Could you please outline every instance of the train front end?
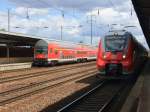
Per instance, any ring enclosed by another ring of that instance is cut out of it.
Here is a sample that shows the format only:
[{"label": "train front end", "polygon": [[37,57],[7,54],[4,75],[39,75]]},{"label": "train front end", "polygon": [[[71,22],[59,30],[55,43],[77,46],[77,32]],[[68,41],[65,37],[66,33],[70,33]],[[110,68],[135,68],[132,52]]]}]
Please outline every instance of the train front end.
[{"label": "train front end", "polygon": [[97,67],[100,73],[100,76],[113,77],[117,78],[128,77],[130,73],[131,75],[133,71],[133,62],[132,58],[133,52],[132,42],[130,37],[129,35],[114,33],[114,32],[110,35],[108,35],[101,39],[99,46],[97,61]]},{"label": "train front end", "polygon": [[43,40],[39,40],[36,44],[34,50],[34,58],[33,65],[38,66],[48,65],[49,64],[48,61],[48,42],[47,42]]}]

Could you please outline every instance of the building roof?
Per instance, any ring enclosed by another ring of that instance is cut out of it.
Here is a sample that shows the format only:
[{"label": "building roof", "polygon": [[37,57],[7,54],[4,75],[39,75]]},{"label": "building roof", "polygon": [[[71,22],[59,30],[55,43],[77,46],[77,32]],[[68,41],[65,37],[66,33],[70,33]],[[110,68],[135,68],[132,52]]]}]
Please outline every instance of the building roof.
[{"label": "building roof", "polygon": [[5,44],[17,46],[34,46],[37,41],[40,40],[40,37],[26,35],[24,34],[16,33],[8,32],[0,31],[0,44]]},{"label": "building roof", "polygon": [[150,48],[150,0],[132,0],[133,4],[135,8],[135,10],[137,14],[139,20],[143,31],[146,38],[147,42]]},{"label": "building roof", "polygon": [[31,36],[19,33],[15,33],[9,32],[0,31],[0,44],[4,44],[16,46],[35,46],[36,43],[40,40],[42,40],[48,43],[51,42],[64,43],[72,45],[82,45],[86,46],[84,45],[91,47],[96,47],[88,44],[76,43],[75,43],[67,41],[56,40],[54,39],[49,39],[41,37],[35,36]]}]

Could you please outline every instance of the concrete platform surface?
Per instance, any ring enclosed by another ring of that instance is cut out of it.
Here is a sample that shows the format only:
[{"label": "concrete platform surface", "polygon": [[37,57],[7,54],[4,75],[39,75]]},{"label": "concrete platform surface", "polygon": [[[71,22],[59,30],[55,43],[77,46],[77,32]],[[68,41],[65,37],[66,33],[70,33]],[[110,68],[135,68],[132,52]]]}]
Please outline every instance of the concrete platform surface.
[{"label": "concrete platform surface", "polygon": [[33,63],[30,62],[26,63],[21,63],[7,64],[1,64],[0,67],[0,71],[4,71],[13,70],[20,69],[31,68],[32,64]]},{"label": "concrete platform surface", "polygon": [[132,89],[128,97],[127,98],[125,103],[122,108],[120,112],[150,112],[150,58],[146,65],[143,71],[139,77],[136,83]]},{"label": "concrete platform surface", "polygon": [[138,107],[137,112],[150,112],[150,62],[149,62],[146,70],[144,75],[144,79],[143,84],[139,98],[139,103]]},{"label": "concrete platform surface", "polygon": [[2,64],[15,63],[23,63],[32,62],[33,61],[33,57],[10,57],[9,59],[5,57],[0,57],[0,66]]}]

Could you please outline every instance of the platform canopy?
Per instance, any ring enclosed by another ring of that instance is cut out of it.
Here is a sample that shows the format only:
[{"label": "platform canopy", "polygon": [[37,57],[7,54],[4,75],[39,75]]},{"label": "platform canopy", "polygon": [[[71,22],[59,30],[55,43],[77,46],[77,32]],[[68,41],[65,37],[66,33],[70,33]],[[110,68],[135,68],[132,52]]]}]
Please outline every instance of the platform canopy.
[{"label": "platform canopy", "polygon": [[146,38],[147,42],[150,48],[150,0],[132,0],[134,7],[138,17],[143,31]]},{"label": "platform canopy", "polygon": [[5,32],[1,31],[0,32],[0,43],[1,45],[5,45],[6,43],[6,45],[19,46],[34,46],[37,41],[40,40],[40,37],[26,35],[18,33]]}]

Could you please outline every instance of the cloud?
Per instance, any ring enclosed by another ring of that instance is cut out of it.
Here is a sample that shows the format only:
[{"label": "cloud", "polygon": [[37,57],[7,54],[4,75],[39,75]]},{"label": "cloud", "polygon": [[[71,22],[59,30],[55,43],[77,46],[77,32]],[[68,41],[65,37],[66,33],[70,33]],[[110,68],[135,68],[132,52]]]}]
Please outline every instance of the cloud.
[{"label": "cloud", "polygon": [[[8,0],[10,3],[15,4],[16,8],[12,9],[12,12],[16,14],[11,14],[11,30],[16,32],[20,32],[24,33],[29,34],[58,39],[60,39],[61,25],[63,25],[63,39],[77,42],[82,41],[86,43],[90,43],[91,30],[90,19],[90,14],[94,15],[93,18],[93,40],[94,44],[97,44],[100,37],[104,36],[105,33],[111,28],[110,24],[123,24],[125,27],[126,25],[137,26],[134,28],[128,28],[127,30],[131,31],[142,43],[145,43],[145,40],[142,31],[135,13],[133,9],[133,14],[131,18],[131,1],[129,0],[94,0],[96,1],[90,0]],[[4,27],[7,28],[7,14],[5,14],[5,16],[0,16],[0,20],[0,22],[2,21]],[[30,17],[29,19],[26,18],[27,14],[27,6],[28,8],[28,13]],[[13,27],[19,26],[22,28],[17,29]],[[64,11],[64,19],[62,16],[62,11]],[[73,26],[69,28],[68,28],[64,26]],[[77,27],[81,25],[83,26],[81,27]],[[98,13],[98,8],[99,10],[99,16]],[[0,15],[3,13],[1,12],[0,11]],[[47,28],[42,28],[44,27],[49,27]],[[123,28],[123,25],[122,27],[119,28]]]},{"label": "cloud", "polygon": [[95,0],[97,1],[89,0],[37,0],[39,1],[35,0],[7,0],[10,2],[16,5],[17,6],[30,7],[34,8],[32,7],[37,8],[48,8],[52,7],[55,8],[53,7],[58,8],[72,8],[70,9],[74,8],[80,10],[87,10],[92,9],[96,7],[114,7],[111,5],[117,5],[115,4],[119,5],[117,4],[122,5],[124,2],[124,0],[118,0],[120,1],[116,0],[118,1],[114,0],[116,1],[112,0],[104,0],[106,1],[100,0]]},{"label": "cloud", "polygon": [[[11,16],[11,18],[10,22],[11,26],[10,28],[12,32],[17,32],[24,33],[29,35],[33,35],[50,38],[59,39],[60,39],[61,25],[63,25],[63,35],[65,40],[67,40],[67,38],[74,37],[78,36],[78,34],[80,31],[78,27],[79,26],[79,22],[75,19],[73,18],[69,18],[63,19],[61,15],[49,15],[47,9],[38,10],[34,10],[34,8],[33,8],[33,12],[35,12],[31,15],[30,19],[25,18],[25,15],[23,18],[23,15],[24,9],[20,7],[20,8],[15,9],[13,13],[14,15]],[[0,21],[2,20],[5,24],[5,28],[7,28],[7,14],[5,14],[6,16],[5,22],[2,15]],[[19,11],[21,12],[18,12],[18,9],[23,9]],[[32,9],[32,8],[30,9],[31,11]]]},{"label": "cloud", "polygon": [[42,16],[50,14],[49,13],[49,9],[47,8],[41,9],[33,8],[29,9],[31,8],[20,7],[16,7],[18,8],[14,9],[14,12],[18,15],[27,15],[28,12],[29,16]]}]

